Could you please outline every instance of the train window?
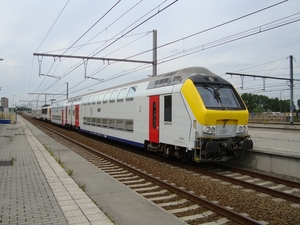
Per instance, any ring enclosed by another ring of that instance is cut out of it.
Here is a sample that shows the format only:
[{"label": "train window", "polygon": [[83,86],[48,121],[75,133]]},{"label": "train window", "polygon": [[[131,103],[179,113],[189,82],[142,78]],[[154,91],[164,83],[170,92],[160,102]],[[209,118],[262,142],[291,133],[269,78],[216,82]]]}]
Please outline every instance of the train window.
[{"label": "train window", "polygon": [[172,97],[171,95],[169,96],[165,96],[164,99],[164,121],[167,122],[172,122]]},{"label": "train window", "polygon": [[102,126],[104,127],[108,127],[108,120],[106,119],[102,119]]},{"label": "train window", "polygon": [[92,125],[96,125],[95,122],[96,122],[96,118],[91,118]]},{"label": "train window", "polygon": [[104,97],[103,102],[103,103],[107,103],[109,98],[110,92],[107,92]]},{"label": "train window", "polygon": [[109,128],[110,128],[114,129],[115,127],[115,122],[114,121],[116,120],[112,119],[109,119]]},{"label": "train window", "polygon": [[96,104],[96,102],[99,96],[99,94],[98,94],[94,96],[92,100],[92,105]]},{"label": "train window", "polygon": [[118,90],[114,90],[116,91],[113,91],[110,97],[109,101],[110,103],[115,102],[116,97],[118,92]]},{"label": "train window", "polygon": [[130,87],[130,88],[128,92],[126,97],[126,101],[132,101],[134,97],[135,91],[136,93],[137,86],[133,86],[135,87]]},{"label": "train window", "polygon": [[81,105],[85,105],[85,100],[86,100],[85,96],[82,100]]},{"label": "train window", "polygon": [[133,129],[133,120],[126,120],[126,131],[131,131],[132,133]]},{"label": "train window", "polygon": [[101,93],[97,101],[97,104],[101,104],[102,101],[104,96],[104,93]]},{"label": "train window", "polygon": [[152,125],[153,129],[156,129],[157,125],[156,127],[156,112],[157,114],[156,109],[156,102],[153,102],[153,113],[152,117],[153,115],[152,121]]},{"label": "train window", "polygon": [[115,127],[119,130],[123,130],[124,128],[123,124],[123,120],[117,119],[117,127]]},{"label": "train window", "polygon": [[97,120],[97,126],[102,126],[102,119],[101,118],[97,118],[96,122]]},{"label": "train window", "polygon": [[209,86],[205,85],[207,86],[198,86],[197,89],[206,107],[217,108],[241,108],[243,107],[240,103],[235,93],[231,87],[229,86]]},{"label": "train window", "polygon": [[90,105],[91,105],[91,104],[93,97],[94,96],[90,96],[87,101],[87,104]]},{"label": "train window", "polygon": [[117,98],[117,102],[122,102],[124,98],[127,88],[122,88],[124,89],[121,89],[119,93]]}]

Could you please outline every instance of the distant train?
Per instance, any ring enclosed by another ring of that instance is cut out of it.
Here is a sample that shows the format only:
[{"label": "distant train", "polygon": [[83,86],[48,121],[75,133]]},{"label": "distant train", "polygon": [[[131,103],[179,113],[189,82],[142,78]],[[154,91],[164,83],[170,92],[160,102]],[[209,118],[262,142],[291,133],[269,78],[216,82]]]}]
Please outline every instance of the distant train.
[{"label": "distant train", "polygon": [[191,67],[138,81],[75,97],[38,108],[31,112],[34,117],[41,119],[76,130],[143,148],[147,150],[157,152],[162,155],[175,157],[184,161],[192,161],[196,162],[207,161],[223,161],[239,157],[241,151],[253,149],[253,143],[248,132],[248,119],[249,113],[243,101],[235,89],[229,82],[206,69],[201,67]]}]

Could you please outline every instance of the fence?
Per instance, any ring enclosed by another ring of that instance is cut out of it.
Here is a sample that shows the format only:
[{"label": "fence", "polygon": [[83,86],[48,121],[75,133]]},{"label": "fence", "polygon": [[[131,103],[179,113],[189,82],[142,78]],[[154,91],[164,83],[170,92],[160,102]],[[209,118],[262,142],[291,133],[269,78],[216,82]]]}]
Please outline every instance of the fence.
[{"label": "fence", "polygon": [[14,124],[16,123],[17,117],[16,113],[10,113],[0,112],[0,124]]},{"label": "fence", "polygon": [[[290,122],[290,117],[289,113],[285,114],[275,114],[269,113],[271,114],[261,113],[250,113],[249,116],[249,123],[283,123]],[[299,119],[295,113],[294,115],[294,120],[295,122],[299,122],[300,121],[300,117]]]}]

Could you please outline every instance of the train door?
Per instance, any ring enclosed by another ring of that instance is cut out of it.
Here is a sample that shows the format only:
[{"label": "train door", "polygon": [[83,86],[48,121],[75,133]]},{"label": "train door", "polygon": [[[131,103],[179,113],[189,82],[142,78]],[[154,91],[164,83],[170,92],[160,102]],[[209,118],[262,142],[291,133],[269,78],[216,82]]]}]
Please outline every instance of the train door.
[{"label": "train door", "polygon": [[68,121],[68,106],[65,106],[65,124],[66,124],[70,123]]},{"label": "train door", "polygon": [[61,114],[62,112],[61,119],[61,124],[64,125],[64,109],[62,107]]},{"label": "train door", "polygon": [[75,126],[78,127],[79,127],[79,105],[75,105]]},{"label": "train door", "polygon": [[157,95],[155,96],[150,96],[149,101],[149,141],[155,143],[159,143],[159,96]]}]

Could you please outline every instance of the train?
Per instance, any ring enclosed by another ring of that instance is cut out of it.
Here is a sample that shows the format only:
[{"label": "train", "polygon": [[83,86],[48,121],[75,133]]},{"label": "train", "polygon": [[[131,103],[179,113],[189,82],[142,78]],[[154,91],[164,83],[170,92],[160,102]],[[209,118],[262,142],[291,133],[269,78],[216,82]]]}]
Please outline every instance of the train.
[{"label": "train", "polygon": [[159,75],[150,77],[137,81],[108,88],[94,92],[45,105],[32,110],[32,116],[71,129],[142,148],[148,151],[156,152],[167,157],[174,157],[185,162],[226,161],[239,158],[245,151],[253,149],[253,143],[248,132],[248,123],[249,113],[244,102],[231,83],[203,67],[190,67]]}]

